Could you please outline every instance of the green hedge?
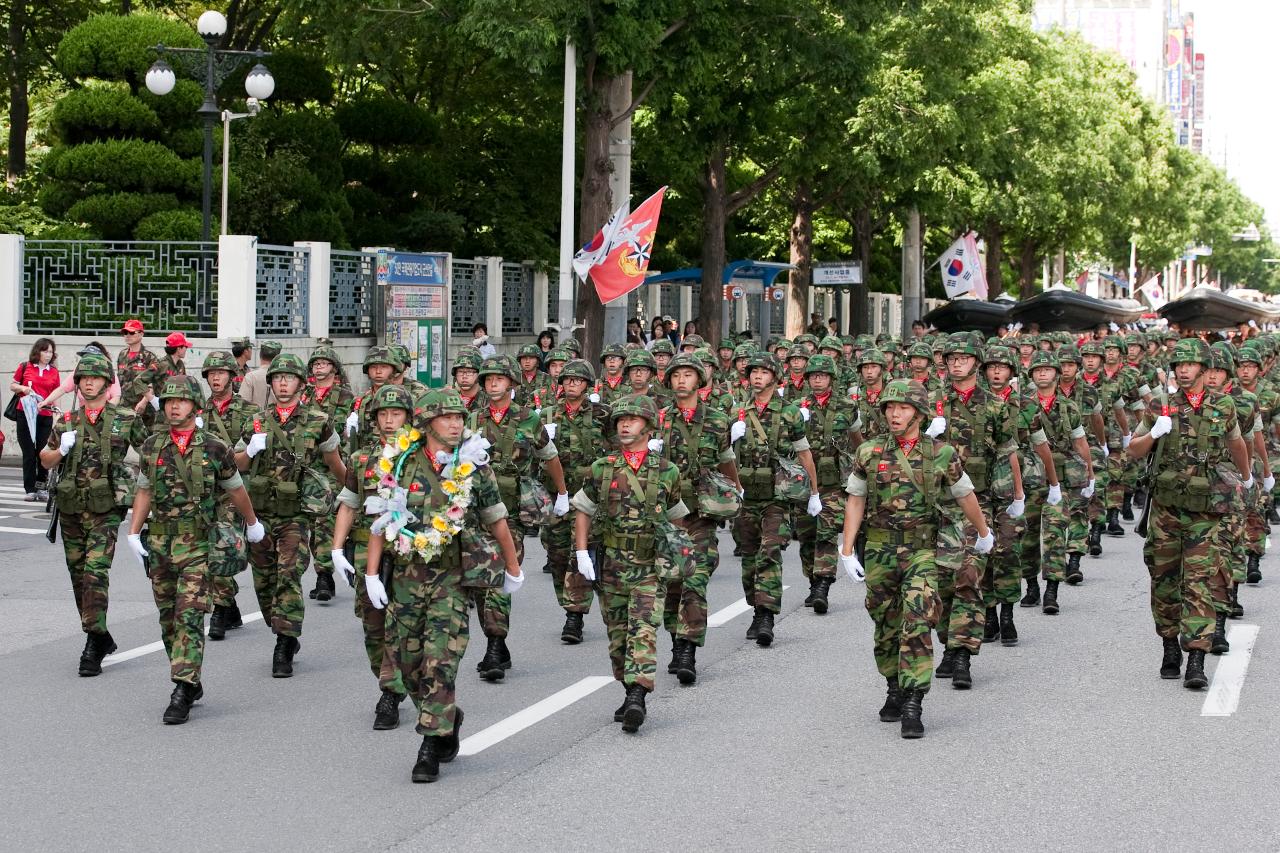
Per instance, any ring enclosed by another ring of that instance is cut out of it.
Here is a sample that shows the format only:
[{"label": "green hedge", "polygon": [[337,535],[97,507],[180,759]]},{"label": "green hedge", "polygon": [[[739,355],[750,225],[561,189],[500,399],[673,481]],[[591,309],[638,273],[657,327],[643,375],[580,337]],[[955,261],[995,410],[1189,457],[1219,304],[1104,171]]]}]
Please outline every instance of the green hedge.
[{"label": "green hedge", "polygon": [[67,212],[67,219],[86,224],[105,239],[128,239],[133,236],[135,225],[148,216],[159,211],[176,208],[180,202],[174,195],[163,193],[120,193],[92,195],[73,204]]},{"label": "green hedge", "polygon": [[156,138],[161,132],[160,121],[154,110],[119,85],[111,86],[93,86],[71,91],[59,99],[54,108],[52,119],[53,128],[64,143],[75,144],[111,138],[132,137]]},{"label": "green hedge", "polygon": [[177,20],[150,14],[134,14],[129,16],[109,15],[95,16],[72,28],[59,43],[56,57],[59,68],[71,79],[93,78],[131,81],[133,85],[141,85],[147,71],[158,55],[150,48],[157,44],[178,47],[200,48],[204,42],[190,25]]},{"label": "green hedge", "polygon": [[[202,215],[200,211],[186,208],[180,208],[152,213],[140,219],[134,228],[134,238],[138,240],[165,241],[176,241],[199,240],[202,236]],[[215,233],[220,229],[215,217],[211,222],[211,230]]]},{"label": "green hedge", "polygon": [[98,183],[114,189],[151,191],[181,189],[189,182],[189,169],[173,150],[159,143],[140,140],[107,140],[53,150],[45,160],[49,175],[58,180],[80,183]]}]

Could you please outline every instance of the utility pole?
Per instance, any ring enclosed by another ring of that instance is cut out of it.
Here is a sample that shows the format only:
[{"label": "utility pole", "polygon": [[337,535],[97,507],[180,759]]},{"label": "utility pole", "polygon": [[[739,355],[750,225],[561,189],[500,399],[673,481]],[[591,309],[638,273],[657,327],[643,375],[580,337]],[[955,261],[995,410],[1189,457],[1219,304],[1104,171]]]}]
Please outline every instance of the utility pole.
[{"label": "utility pole", "polygon": [[902,303],[902,339],[907,340],[910,335],[911,324],[921,316],[922,291],[921,236],[921,222],[918,207],[913,206],[909,212],[903,238]]},{"label": "utility pole", "polygon": [[562,155],[558,290],[558,319],[561,332],[557,340],[562,341],[573,333],[575,297],[573,285],[574,275],[572,268],[575,242],[575,226],[574,221],[576,150],[576,49],[571,40],[566,39],[565,47],[562,128]]},{"label": "utility pole", "polygon": [[[612,206],[614,210],[630,199],[632,143],[632,122],[629,116],[617,124],[610,133],[609,150],[612,169],[610,184]],[[604,306],[604,342],[622,342],[626,340],[627,297],[622,297]],[[614,80],[610,93],[610,108],[613,115],[621,115],[628,110],[632,102],[632,72],[628,71]]]}]

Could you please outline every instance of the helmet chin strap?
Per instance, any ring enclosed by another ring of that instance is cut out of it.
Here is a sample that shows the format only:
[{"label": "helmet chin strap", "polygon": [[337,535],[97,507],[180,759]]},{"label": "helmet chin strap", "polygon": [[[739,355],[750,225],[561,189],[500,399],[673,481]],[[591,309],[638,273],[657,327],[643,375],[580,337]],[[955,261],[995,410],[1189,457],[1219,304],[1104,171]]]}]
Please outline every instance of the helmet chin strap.
[{"label": "helmet chin strap", "polygon": [[426,426],[427,434],[441,444],[450,449],[455,449],[460,445],[461,437],[451,440],[443,436],[434,429],[433,423],[434,419]]}]

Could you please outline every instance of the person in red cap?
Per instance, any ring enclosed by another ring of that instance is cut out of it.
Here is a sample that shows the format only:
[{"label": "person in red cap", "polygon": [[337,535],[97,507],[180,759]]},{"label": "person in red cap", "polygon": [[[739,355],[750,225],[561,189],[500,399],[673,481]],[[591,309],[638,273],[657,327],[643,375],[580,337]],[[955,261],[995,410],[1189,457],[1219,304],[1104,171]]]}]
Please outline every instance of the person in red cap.
[{"label": "person in red cap", "polygon": [[171,377],[186,374],[184,358],[191,343],[182,332],[173,332],[166,337],[164,347],[166,355],[155,363],[154,367],[142,373],[136,380],[139,385],[139,400],[135,405],[135,410],[142,418],[148,429],[152,427],[159,404],[159,395],[166,381]]},{"label": "person in red cap", "polygon": [[123,325],[121,332],[126,345],[117,356],[117,379],[121,390],[119,404],[124,407],[136,412],[140,411],[139,405],[146,393],[146,387],[137,381],[142,375],[154,369],[158,361],[157,356],[143,345],[144,325],[137,319],[129,319]]}]

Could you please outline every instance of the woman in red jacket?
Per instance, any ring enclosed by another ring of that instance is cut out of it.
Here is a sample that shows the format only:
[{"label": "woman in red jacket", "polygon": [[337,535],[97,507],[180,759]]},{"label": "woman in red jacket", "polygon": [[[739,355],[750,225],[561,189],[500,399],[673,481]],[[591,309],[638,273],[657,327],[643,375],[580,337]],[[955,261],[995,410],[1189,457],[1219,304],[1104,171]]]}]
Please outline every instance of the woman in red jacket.
[{"label": "woman in red jacket", "polygon": [[[60,385],[60,377],[56,365],[56,348],[53,339],[42,337],[34,342],[27,361],[21,364],[15,372],[10,388],[13,393],[21,396],[36,394],[35,400],[43,400]],[[20,409],[16,425],[16,432],[23,456],[23,478],[27,501],[45,500],[48,495],[38,496],[37,492],[45,492],[47,473],[39,463],[38,452],[46,444],[52,425],[52,410],[41,407],[36,420],[36,433],[33,437],[28,428],[27,419]]]}]

